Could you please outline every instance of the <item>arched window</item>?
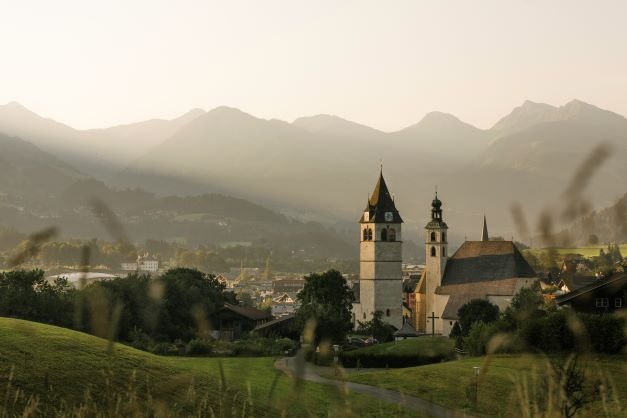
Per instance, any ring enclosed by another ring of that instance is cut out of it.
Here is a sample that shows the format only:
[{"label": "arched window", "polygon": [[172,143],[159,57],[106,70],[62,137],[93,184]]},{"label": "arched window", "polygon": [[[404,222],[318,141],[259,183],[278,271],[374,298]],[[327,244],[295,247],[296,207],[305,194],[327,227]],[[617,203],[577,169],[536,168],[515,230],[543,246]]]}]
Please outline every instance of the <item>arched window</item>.
[{"label": "arched window", "polygon": [[395,229],[391,228],[389,231],[388,236],[388,240],[391,241],[396,241],[396,234]]},{"label": "arched window", "polygon": [[446,251],[446,247],[442,247],[442,256],[445,257],[447,256]]},{"label": "arched window", "polygon": [[368,228],[367,233],[367,240],[370,241],[371,241],[373,237],[372,230],[371,228]]},{"label": "arched window", "polygon": [[441,236],[442,242],[446,242],[446,232],[442,232]]},{"label": "arched window", "polygon": [[367,241],[368,239],[368,230],[366,227],[363,231],[363,241]]},{"label": "arched window", "polygon": [[390,315],[390,309],[386,309],[386,316],[389,317]]},{"label": "arched window", "polygon": [[436,256],[436,249],[435,247],[431,247],[431,256],[434,257]]},{"label": "arched window", "polygon": [[431,232],[431,234],[430,238],[431,242],[435,242],[436,240],[436,234],[435,232]]},{"label": "arched window", "polygon": [[387,229],[382,229],[381,232],[381,241],[387,241],[388,236],[387,235]]},{"label": "arched window", "polygon": [[366,314],[364,311],[363,316],[364,321],[366,318]]}]

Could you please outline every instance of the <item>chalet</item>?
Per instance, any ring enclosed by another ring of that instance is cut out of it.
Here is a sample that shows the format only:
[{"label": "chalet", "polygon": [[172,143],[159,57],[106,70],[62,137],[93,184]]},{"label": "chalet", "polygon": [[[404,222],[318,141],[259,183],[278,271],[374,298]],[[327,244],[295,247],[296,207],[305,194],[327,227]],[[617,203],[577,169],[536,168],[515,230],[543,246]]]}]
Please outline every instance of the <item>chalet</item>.
[{"label": "chalet", "polygon": [[294,323],[295,317],[292,313],[291,315],[286,315],[281,317],[264,323],[254,328],[253,332],[258,335],[265,337],[280,337],[289,338],[298,342],[300,336],[300,332],[294,329]]},{"label": "chalet", "polygon": [[219,338],[227,340],[236,340],[241,338],[246,334],[250,332],[256,327],[272,320],[272,316],[269,312],[250,307],[246,307],[233,305],[227,303],[220,311],[218,316],[219,328]]},{"label": "chalet", "polygon": [[600,279],[578,289],[557,297],[555,300],[559,306],[566,306],[578,312],[595,313],[609,313],[624,309],[627,298],[627,274],[621,273],[606,279]]}]

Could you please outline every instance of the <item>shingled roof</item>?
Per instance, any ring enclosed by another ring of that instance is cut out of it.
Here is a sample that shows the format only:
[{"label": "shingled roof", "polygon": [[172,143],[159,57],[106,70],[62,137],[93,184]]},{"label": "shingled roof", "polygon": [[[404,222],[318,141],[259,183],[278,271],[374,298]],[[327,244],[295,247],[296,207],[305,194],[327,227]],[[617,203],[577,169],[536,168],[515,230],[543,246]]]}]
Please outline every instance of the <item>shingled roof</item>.
[{"label": "shingled roof", "polygon": [[[363,213],[359,223],[372,222],[379,222],[400,223],[404,222],[395,206],[394,200],[389,191],[385,181],[381,170],[379,178],[364,210],[364,213],[369,212],[368,220],[366,220]],[[384,214],[388,212],[392,213],[392,220],[386,220]]]},{"label": "shingled roof", "polygon": [[268,312],[251,307],[247,307],[229,304],[225,303],[222,309],[223,311],[226,310],[233,312],[239,315],[244,317],[255,321],[260,320],[272,319],[272,315]]},{"label": "shingled roof", "polygon": [[538,276],[511,241],[466,241],[447,262],[442,280],[442,286],[458,284],[494,281],[511,278],[534,278]]},{"label": "shingled roof", "polygon": [[436,288],[436,294],[446,295],[450,295],[446,306],[442,314],[442,318],[447,319],[458,319],[457,313],[460,307],[474,299],[486,299],[490,296],[512,296],[516,293],[516,288],[519,278],[510,278],[508,279],[496,280],[440,286]]}]

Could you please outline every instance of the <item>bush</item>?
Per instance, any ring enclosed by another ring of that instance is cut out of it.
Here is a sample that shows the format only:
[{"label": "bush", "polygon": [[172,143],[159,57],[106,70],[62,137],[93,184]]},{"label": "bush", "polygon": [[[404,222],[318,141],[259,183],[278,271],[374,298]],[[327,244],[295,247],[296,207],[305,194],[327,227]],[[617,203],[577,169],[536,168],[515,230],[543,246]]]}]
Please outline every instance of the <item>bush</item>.
[{"label": "bush", "polygon": [[232,343],[232,354],[235,356],[249,357],[262,356],[283,356],[287,354],[290,355],[296,351],[297,346],[296,342],[286,338],[279,339],[256,337],[249,337],[249,338]]},{"label": "bush", "polygon": [[155,354],[160,355],[167,355],[176,356],[180,355],[179,348],[175,345],[171,343],[161,342],[163,343],[158,343],[154,345],[150,351]]},{"label": "bush", "polygon": [[186,355],[193,356],[207,356],[213,354],[213,347],[211,341],[203,339],[192,339],[187,345],[185,351]]},{"label": "bush", "polygon": [[356,350],[354,351],[344,352],[340,353],[339,360],[343,367],[351,368],[359,366],[366,368],[396,368],[417,366],[441,362],[451,359],[451,353],[441,353],[429,355],[423,355],[417,354],[413,355],[399,354],[376,354],[366,353]]},{"label": "bush", "polygon": [[597,353],[616,354],[621,352],[627,343],[624,332],[625,322],[625,318],[614,315],[601,315],[585,314],[579,316],[586,328],[592,349]]},{"label": "bush", "polygon": [[572,312],[563,310],[548,314],[544,317],[537,317],[524,322],[518,331],[518,335],[528,348],[536,349],[545,352],[568,352],[576,349],[583,350],[590,349],[598,353],[615,354],[621,352],[626,343],[624,332],[624,319],[614,315],[576,314]]},{"label": "bush", "polygon": [[482,322],[476,322],[472,324],[467,336],[463,338],[463,347],[470,355],[477,356],[485,355],[488,343],[493,336],[498,332],[498,328],[493,324],[486,324]]},{"label": "bush", "polygon": [[418,338],[381,344],[376,345],[364,348],[348,350],[342,350],[339,356],[339,360],[344,367],[379,367],[377,368],[390,367],[394,368],[401,367],[408,367],[440,362],[448,360],[453,357],[453,341],[447,338],[418,337]]}]

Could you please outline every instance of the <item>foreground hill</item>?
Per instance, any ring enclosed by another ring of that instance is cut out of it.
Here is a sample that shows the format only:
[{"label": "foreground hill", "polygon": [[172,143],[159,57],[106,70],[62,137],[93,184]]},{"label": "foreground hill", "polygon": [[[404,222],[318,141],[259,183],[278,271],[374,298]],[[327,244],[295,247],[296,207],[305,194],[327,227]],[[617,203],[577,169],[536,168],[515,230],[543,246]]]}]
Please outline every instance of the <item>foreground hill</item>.
[{"label": "foreground hill", "polygon": [[[414,416],[407,414],[400,414],[395,406],[380,404],[362,395],[344,394],[338,389],[302,381],[296,386],[285,376],[272,367],[274,360],[269,358],[182,358],[160,357],[118,344],[109,344],[106,340],[61,328],[14,319],[0,318],[0,375],[3,379],[3,399],[13,400],[2,407],[20,417],[27,397],[36,396],[39,402],[37,416],[48,416],[52,414],[75,415],[80,404],[83,416],[135,417],[150,416],[279,416],[283,413],[287,416]],[[18,396],[17,406],[13,401],[19,389],[24,395]]]}]

